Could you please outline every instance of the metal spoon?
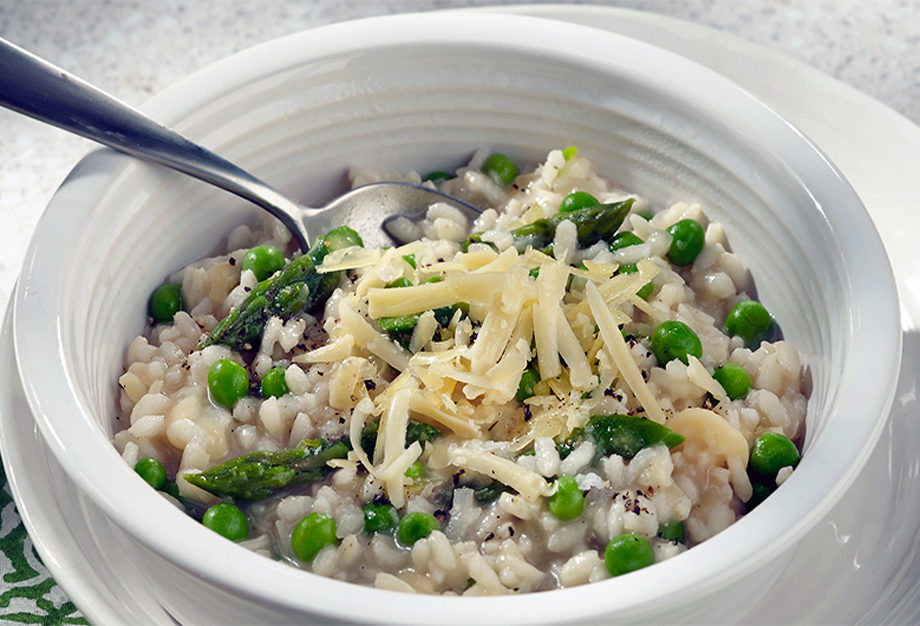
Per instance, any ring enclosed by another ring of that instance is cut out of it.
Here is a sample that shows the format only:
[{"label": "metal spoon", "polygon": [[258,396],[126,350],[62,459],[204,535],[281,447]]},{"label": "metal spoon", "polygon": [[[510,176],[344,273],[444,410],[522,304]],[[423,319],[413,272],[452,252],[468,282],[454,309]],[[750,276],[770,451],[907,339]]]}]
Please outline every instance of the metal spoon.
[{"label": "metal spoon", "polygon": [[403,242],[397,231],[389,228],[394,218],[401,215],[415,221],[423,218],[428,207],[435,202],[446,202],[457,208],[471,220],[479,216],[480,210],[461,200],[426,187],[396,182],[373,183],[352,190],[320,208],[308,208],[290,200],[270,186],[232,163],[149,118],[139,111],[60,68],[0,38],[0,105],[137,157],[164,165],[231,192],[270,212],[290,230],[301,249],[306,252],[312,239],[339,225],[347,224],[359,232],[367,245],[378,246]]}]

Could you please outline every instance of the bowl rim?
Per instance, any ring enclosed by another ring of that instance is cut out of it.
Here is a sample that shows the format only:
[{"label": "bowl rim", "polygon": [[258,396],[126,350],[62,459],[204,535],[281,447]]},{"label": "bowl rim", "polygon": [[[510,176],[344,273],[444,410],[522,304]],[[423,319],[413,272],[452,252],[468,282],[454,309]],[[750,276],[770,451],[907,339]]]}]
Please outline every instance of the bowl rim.
[{"label": "bowl rim", "polygon": [[[901,340],[896,288],[880,238],[855,193],[828,160],[792,126],[726,78],[698,64],[645,43],[592,28],[531,17],[455,11],[424,14],[401,14],[329,25],[275,39],[217,61],[157,94],[140,108],[152,116],[177,127],[203,105],[255,79],[302,64],[307,59],[353,53],[374,45],[435,44],[446,42],[504,47],[592,63],[623,73],[617,62],[596,58],[601,45],[640,55],[651,65],[676,66],[685,72],[684,79],[707,81],[735,105],[724,123],[737,122],[791,159],[799,175],[818,201],[829,195],[846,202],[855,216],[851,246],[858,240],[862,263],[873,259],[889,268],[884,276],[869,276],[857,266],[849,268],[853,278],[874,286],[879,297],[861,302],[854,318],[870,321],[873,327],[854,329],[859,345],[871,343],[893,358],[872,364],[873,376],[892,381],[863,403],[885,416],[894,396]],[[240,548],[230,550],[223,539],[201,531],[166,537],[150,532],[145,520],[157,515],[180,529],[199,526],[177,510],[171,514],[157,493],[139,494],[135,509],[127,513],[116,495],[121,491],[100,485],[114,458],[127,469],[114,447],[103,455],[106,465],[85,464],[100,455],[71,444],[90,426],[82,420],[62,420],[61,416],[73,411],[72,381],[60,359],[60,325],[53,304],[60,290],[41,286],[60,285],[64,278],[53,273],[54,259],[64,259],[64,246],[49,249],[43,242],[56,233],[61,211],[79,212],[73,201],[82,200],[84,208],[135,163],[128,157],[119,157],[112,171],[93,171],[92,155],[79,162],[52,199],[33,234],[14,296],[14,343],[23,386],[43,438],[66,471],[103,511],[130,535],[195,576],[282,609],[305,611],[311,598],[336,598],[333,607],[351,607],[353,620],[379,621],[384,619],[371,603],[354,603],[355,585],[300,572]],[[843,478],[832,483],[818,471],[796,472],[793,479],[826,488],[826,495],[781,536],[775,529],[780,505],[802,509],[790,490],[775,493],[776,506],[749,513],[742,533],[736,524],[693,550],[694,558],[671,559],[630,577],[541,594],[509,598],[453,598],[418,596],[405,605],[400,620],[423,623],[435,610],[456,609],[445,620],[507,621],[507,611],[512,604],[524,614],[548,620],[558,616],[560,594],[566,594],[566,616],[572,616],[572,606],[585,607],[583,619],[612,608],[624,616],[637,615],[666,595],[672,606],[687,601],[758,564],[763,565],[797,542],[831,507],[862,468],[885,424],[883,419],[854,424],[853,440],[862,443],[845,465],[821,446],[808,454]],[[761,535],[760,547],[772,546],[743,565],[730,558],[726,546],[741,547],[755,531]],[[653,74],[638,77],[634,71],[630,77],[670,93],[679,89]],[[625,602],[620,607],[596,606],[597,585],[606,585],[609,595]],[[136,487],[138,479],[129,471],[117,471],[109,478],[120,488]],[[256,593],[245,583],[262,575],[271,576],[277,587]],[[53,376],[29,376],[49,366],[40,355],[55,354]],[[393,592],[367,588],[369,599],[393,600]],[[305,594],[300,576],[311,576],[315,595]],[[704,559],[713,564],[703,575],[695,567]],[[317,611],[328,617],[341,616],[341,608]],[[203,563],[190,556],[197,551],[210,558]],[[755,129],[746,117],[751,116],[764,124]],[[551,32],[553,36],[543,40],[533,32]],[[60,381],[66,381],[68,394],[61,393]],[[694,106],[706,108],[691,94]],[[497,33],[506,37],[496,44]]]}]

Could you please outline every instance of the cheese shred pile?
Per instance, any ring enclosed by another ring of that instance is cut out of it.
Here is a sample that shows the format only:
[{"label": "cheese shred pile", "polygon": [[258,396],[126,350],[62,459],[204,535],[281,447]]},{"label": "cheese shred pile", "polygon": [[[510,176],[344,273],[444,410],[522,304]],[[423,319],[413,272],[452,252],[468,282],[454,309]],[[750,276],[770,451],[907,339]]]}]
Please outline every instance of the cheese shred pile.
[{"label": "cheese shred pile", "polygon": [[[632,321],[630,312],[648,304],[635,293],[660,272],[651,260],[640,260],[634,273],[617,273],[617,264],[586,261],[577,268],[532,249],[520,254],[513,246],[500,252],[486,244],[473,244],[450,260],[417,267],[405,259],[419,249],[420,241],[384,251],[350,248],[327,256],[322,271],[349,270],[359,275],[351,292],[338,301],[337,319],[328,344],[296,358],[300,362],[341,361],[357,353],[388,363],[396,377],[372,402],[367,396],[354,409],[349,432],[357,460],[383,484],[395,507],[402,506],[405,471],[424,452],[418,442],[406,446],[406,428],[411,415],[457,437],[448,452],[448,462],[511,485],[528,500],[547,495],[551,488],[544,478],[480,445],[515,399],[522,376],[530,366],[538,371],[537,393],[515,409],[527,416],[512,435],[515,449],[523,449],[537,437],[558,436],[583,425],[589,416],[579,409],[583,398],[614,386],[631,391],[628,406],[661,424],[666,416],[645,381],[621,328]],[[403,345],[378,326],[378,320],[416,315],[409,342]],[[360,430],[372,418],[379,418],[379,438],[371,456],[361,450]],[[435,321],[434,310],[456,308],[446,327]],[[386,287],[397,278],[406,279],[412,286]]]}]

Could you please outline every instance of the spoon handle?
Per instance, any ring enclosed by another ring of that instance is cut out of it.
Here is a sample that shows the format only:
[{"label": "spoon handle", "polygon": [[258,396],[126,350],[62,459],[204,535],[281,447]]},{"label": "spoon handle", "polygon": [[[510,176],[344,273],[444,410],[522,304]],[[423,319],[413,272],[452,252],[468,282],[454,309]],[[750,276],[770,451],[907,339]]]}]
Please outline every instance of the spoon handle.
[{"label": "spoon handle", "polygon": [[309,236],[303,221],[303,209],[263,182],[232,163],[151,119],[139,111],[77,77],[0,37],[0,105],[142,159],[153,161],[192,176],[243,197],[272,213],[291,231],[302,250],[307,251]]}]

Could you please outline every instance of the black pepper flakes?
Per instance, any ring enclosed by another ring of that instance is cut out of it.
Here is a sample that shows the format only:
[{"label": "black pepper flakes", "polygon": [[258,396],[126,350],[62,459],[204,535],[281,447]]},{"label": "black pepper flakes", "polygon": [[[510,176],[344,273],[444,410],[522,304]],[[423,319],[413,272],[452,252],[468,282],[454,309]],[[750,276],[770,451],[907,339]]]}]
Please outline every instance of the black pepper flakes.
[{"label": "black pepper flakes", "polygon": [[465,472],[463,469],[461,469],[453,474],[452,475],[452,481],[455,488],[459,485],[461,478]]}]

